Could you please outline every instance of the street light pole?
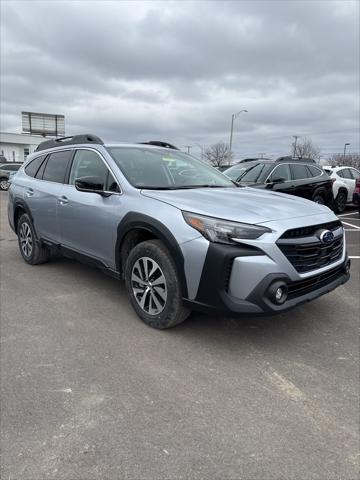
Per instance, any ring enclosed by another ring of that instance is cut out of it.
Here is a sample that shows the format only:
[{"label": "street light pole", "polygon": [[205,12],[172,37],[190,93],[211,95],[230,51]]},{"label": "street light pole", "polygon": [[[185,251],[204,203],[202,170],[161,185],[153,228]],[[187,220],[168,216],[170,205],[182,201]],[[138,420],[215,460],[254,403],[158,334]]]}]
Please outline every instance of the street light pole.
[{"label": "street light pole", "polygon": [[347,146],[350,146],[350,143],[345,143],[344,146],[344,162],[345,160],[346,154],[346,150]]},{"label": "street light pole", "polygon": [[247,113],[248,111],[245,109],[242,110],[236,113],[232,114],[231,125],[230,139],[229,152],[230,159],[231,159],[232,149],[233,133],[234,119],[236,118],[243,112]]}]

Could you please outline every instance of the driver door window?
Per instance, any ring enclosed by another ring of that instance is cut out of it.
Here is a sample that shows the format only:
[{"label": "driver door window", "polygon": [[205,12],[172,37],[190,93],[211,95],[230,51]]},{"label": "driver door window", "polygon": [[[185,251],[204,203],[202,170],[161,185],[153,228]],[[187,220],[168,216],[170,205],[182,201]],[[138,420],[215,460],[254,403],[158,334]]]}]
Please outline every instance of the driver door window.
[{"label": "driver door window", "polygon": [[84,177],[98,177],[101,179],[104,186],[105,187],[107,180],[108,173],[108,169],[102,160],[96,152],[88,150],[77,150],[75,154],[71,169],[69,180],[69,185],[75,185],[75,180]]},{"label": "driver door window", "polygon": [[289,167],[287,164],[283,164],[285,165],[280,165],[275,168],[272,173],[269,179],[270,179],[271,182],[275,180],[274,179],[278,178],[282,178],[285,180],[283,181],[288,181],[291,179]]}]

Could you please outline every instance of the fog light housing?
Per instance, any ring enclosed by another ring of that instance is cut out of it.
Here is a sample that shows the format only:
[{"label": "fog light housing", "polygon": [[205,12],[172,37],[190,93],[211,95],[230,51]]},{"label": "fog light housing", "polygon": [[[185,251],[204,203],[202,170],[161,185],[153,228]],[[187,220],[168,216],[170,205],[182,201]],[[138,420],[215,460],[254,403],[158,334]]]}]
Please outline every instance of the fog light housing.
[{"label": "fog light housing", "polygon": [[348,259],[345,265],[345,273],[347,274],[351,273],[350,272],[351,261]]},{"label": "fog light housing", "polygon": [[268,295],[272,302],[278,305],[279,305],[283,304],[286,300],[288,295],[288,291],[286,283],[280,281],[276,281],[278,282],[275,282],[269,287],[268,291]]}]

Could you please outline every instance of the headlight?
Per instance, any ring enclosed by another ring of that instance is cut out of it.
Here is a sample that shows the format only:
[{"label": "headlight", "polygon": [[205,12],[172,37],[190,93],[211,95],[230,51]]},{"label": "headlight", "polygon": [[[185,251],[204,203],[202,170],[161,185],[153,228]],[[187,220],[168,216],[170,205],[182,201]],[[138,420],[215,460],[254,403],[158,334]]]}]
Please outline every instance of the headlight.
[{"label": "headlight", "polygon": [[235,222],[191,213],[183,211],[183,215],[186,222],[192,227],[197,230],[207,239],[212,242],[230,244],[234,244],[238,243],[238,240],[245,239],[256,239],[265,233],[271,232],[271,229],[261,226]]}]

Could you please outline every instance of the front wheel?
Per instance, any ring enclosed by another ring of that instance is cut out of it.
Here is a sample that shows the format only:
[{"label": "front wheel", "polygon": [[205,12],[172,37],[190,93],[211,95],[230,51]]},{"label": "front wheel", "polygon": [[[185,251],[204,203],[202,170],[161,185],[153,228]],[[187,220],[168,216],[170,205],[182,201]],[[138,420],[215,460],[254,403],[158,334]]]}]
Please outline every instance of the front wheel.
[{"label": "front wheel", "polygon": [[172,327],[184,321],[190,313],[188,309],[184,307],[182,300],[181,287],[176,266],[169,252],[162,242],[158,240],[152,240],[139,243],[130,253],[125,266],[125,284],[133,307],[140,318],[148,325],[154,328],[163,329]]},{"label": "front wheel", "polygon": [[7,191],[9,187],[9,184],[8,179],[4,178],[1,178],[0,181],[0,190],[3,191]]},{"label": "front wheel", "polygon": [[320,194],[315,194],[312,200],[316,203],[323,205],[325,204],[325,201],[322,195]]}]

